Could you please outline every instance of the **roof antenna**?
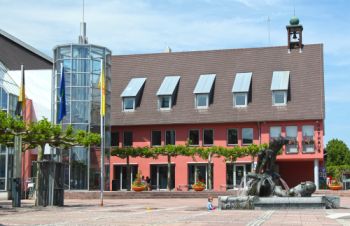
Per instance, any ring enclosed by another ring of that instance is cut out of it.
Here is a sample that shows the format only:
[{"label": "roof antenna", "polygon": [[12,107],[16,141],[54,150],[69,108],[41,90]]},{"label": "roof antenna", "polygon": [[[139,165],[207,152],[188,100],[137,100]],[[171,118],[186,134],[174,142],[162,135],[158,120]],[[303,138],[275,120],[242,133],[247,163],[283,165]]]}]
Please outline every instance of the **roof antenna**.
[{"label": "roof antenna", "polygon": [[88,39],[86,35],[86,24],[84,20],[85,18],[85,1],[83,0],[83,5],[82,22],[80,24],[80,29],[79,44],[88,44]]},{"label": "roof antenna", "polygon": [[270,32],[270,23],[271,21],[269,15],[267,19],[268,31],[268,45],[270,46],[271,45]]}]

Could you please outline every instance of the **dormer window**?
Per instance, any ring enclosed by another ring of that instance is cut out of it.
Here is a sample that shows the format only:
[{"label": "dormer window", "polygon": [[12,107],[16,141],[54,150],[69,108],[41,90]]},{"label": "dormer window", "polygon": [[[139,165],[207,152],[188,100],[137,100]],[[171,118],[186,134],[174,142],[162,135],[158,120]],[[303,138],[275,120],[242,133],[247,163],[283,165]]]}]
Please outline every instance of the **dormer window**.
[{"label": "dormer window", "polygon": [[171,104],[172,100],[171,102],[171,96],[160,96],[159,99],[159,108],[162,110],[167,110],[171,109],[172,103]]},{"label": "dormer window", "polygon": [[249,99],[248,100],[251,84],[252,73],[250,72],[246,73],[237,73],[235,78],[232,90],[233,94],[233,103],[235,107],[247,107]]},{"label": "dormer window", "polygon": [[180,76],[166,76],[163,81],[157,93],[158,99],[158,108],[161,110],[170,110],[172,107],[176,102],[177,91],[180,78]]},{"label": "dormer window", "polygon": [[209,106],[209,95],[207,94],[197,94],[196,97],[196,101],[195,99],[196,104],[196,108],[200,109],[201,108],[208,108]]},{"label": "dormer window", "polygon": [[193,93],[195,94],[195,107],[198,109],[204,109],[208,108],[212,101],[214,82],[215,84],[215,79],[216,75],[214,74],[207,74],[205,75],[201,75],[197,83]]},{"label": "dormer window", "polygon": [[123,110],[126,111],[131,111],[135,110],[135,98],[133,97],[126,97],[128,98],[123,98]]},{"label": "dormer window", "polygon": [[278,106],[280,105],[282,106],[287,104],[287,91],[273,91],[273,104],[274,106]]},{"label": "dormer window", "polygon": [[122,108],[124,112],[134,111],[139,105],[140,100],[142,95],[143,88],[146,80],[146,78],[132,78],[129,82],[127,86],[124,90],[121,95],[122,99]]},{"label": "dormer window", "polygon": [[287,105],[288,98],[289,82],[289,71],[274,71],[273,73],[271,86],[272,96],[272,105],[275,106],[283,106]]}]

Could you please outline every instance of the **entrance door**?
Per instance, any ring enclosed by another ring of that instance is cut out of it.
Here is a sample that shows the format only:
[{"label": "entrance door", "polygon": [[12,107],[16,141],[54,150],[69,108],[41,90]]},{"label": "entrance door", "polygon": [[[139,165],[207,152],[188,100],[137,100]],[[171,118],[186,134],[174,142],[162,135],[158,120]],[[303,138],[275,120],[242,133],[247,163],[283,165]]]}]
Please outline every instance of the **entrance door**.
[{"label": "entrance door", "polygon": [[125,165],[115,165],[114,168],[115,175],[114,173],[114,179],[112,183],[112,190],[125,190],[128,188],[128,184],[131,189],[132,180],[133,181],[134,181],[136,177],[136,175],[138,171],[138,166],[136,165],[130,165],[131,173],[129,183],[127,180],[127,166]]},{"label": "entrance door", "polygon": [[251,170],[251,164],[227,164],[226,167],[226,181],[227,189],[238,188],[242,185],[242,186],[246,186],[247,179],[246,176]]},{"label": "entrance door", "polygon": [[[151,165],[151,183],[152,189],[156,189],[158,190],[163,189],[167,189],[168,181],[167,175],[168,171],[168,166],[166,165]],[[175,184],[175,165],[172,164],[171,167],[171,189],[173,189]]]},{"label": "entrance door", "polygon": [[242,187],[240,186],[244,187],[245,185],[245,183],[241,184],[244,179],[246,174],[245,165],[235,165],[234,174],[235,174],[234,177],[235,175],[234,181],[235,187]]},{"label": "entrance door", "polygon": [[[208,182],[207,164],[189,164],[188,167],[188,181],[189,185],[191,185],[195,183],[196,181],[200,181],[204,183],[206,186],[207,187],[208,185],[207,180]],[[213,170],[214,170],[212,166],[212,186],[213,184]]]}]

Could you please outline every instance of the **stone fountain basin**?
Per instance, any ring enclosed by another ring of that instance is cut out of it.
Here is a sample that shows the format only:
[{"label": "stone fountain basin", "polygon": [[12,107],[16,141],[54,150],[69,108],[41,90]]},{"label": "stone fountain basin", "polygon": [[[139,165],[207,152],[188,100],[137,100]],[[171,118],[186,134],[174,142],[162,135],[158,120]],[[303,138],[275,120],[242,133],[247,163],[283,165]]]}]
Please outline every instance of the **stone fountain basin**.
[{"label": "stone fountain basin", "polygon": [[223,210],[232,209],[319,209],[340,208],[340,200],[339,196],[326,196],[322,196],[302,197],[268,197],[246,196],[242,196],[238,197],[234,196],[218,196],[218,205],[219,209]]}]

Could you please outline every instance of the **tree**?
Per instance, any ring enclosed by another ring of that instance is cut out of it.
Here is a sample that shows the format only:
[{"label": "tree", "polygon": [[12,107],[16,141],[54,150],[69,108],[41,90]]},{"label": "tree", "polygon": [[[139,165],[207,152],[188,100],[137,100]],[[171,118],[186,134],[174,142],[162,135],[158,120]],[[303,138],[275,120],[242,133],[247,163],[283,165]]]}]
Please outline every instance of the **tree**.
[{"label": "tree", "polygon": [[65,130],[62,130],[61,126],[52,124],[45,118],[37,122],[34,122],[26,126],[24,122],[5,113],[0,112],[0,143],[10,147],[14,145],[14,137],[19,134],[22,135],[22,150],[24,151],[30,149],[38,148],[37,161],[37,167],[36,196],[36,205],[41,204],[41,195],[37,193],[41,190],[40,185],[41,171],[39,164],[43,159],[45,145],[47,144],[51,147],[58,148],[66,150],[77,145],[85,146],[96,145],[100,143],[100,135],[79,130],[74,131],[72,127],[68,126]]},{"label": "tree", "polygon": [[350,153],[349,149],[346,144],[342,141],[338,139],[332,139],[326,144],[327,157],[326,161],[327,173],[332,176],[338,181],[340,182],[341,180],[342,174],[345,172],[350,172]]},{"label": "tree", "polygon": [[349,149],[346,144],[342,141],[337,139],[333,139],[329,141],[326,146],[327,155],[326,166],[330,166],[349,165],[350,163],[350,153]]},{"label": "tree", "polygon": [[175,157],[180,155],[185,156],[192,156],[195,154],[195,150],[194,149],[184,145],[167,145],[165,146],[152,148],[154,149],[154,154],[158,156],[158,155],[162,155],[167,157],[167,182],[168,180],[167,186],[167,190],[170,191],[171,189],[171,161],[172,157]]},{"label": "tree", "polygon": [[53,124],[45,118],[44,119],[34,123],[30,124],[26,133],[23,137],[24,143],[28,144],[26,149],[31,149],[38,148],[37,160],[36,189],[36,206],[40,205],[41,201],[41,194],[38,193],[41,191],[40,185],[41,171],[40,163],[43,159],[45,145],[48,144],[50,147],[64,149],[62,150],[67,150],[72,147],[79,145],[87,147],[91,145],[96,145],[100,143],[100,138],[99,134],[91,133],[80,130],[74,131],[72,126],[68,126],[64,131],[61,126]]},{"label": "tree", "polygon": [[219,157],[223,155],[225,151],[225,148],[221,147],[213,146],[214,147],[202,148],[196,148],[196,152],[194,153],[200,157],[205,160],[207,160],[207,165],[208,185],[208,189],[211,190],[212,188],[212,162],[214,157]]},{"label": "tree", "polygon": [[122,148],[116,147],[115,149],[114,147],[111,153],[111,156],[116,156],[122,159],[126,159],[127,175],[127,190],[130,191],[131,179],[131,172],[130,161],[130,157],[144,157],[146,158],[153,157],[155,156],[153,150],[147,147],[126,147]]}]

